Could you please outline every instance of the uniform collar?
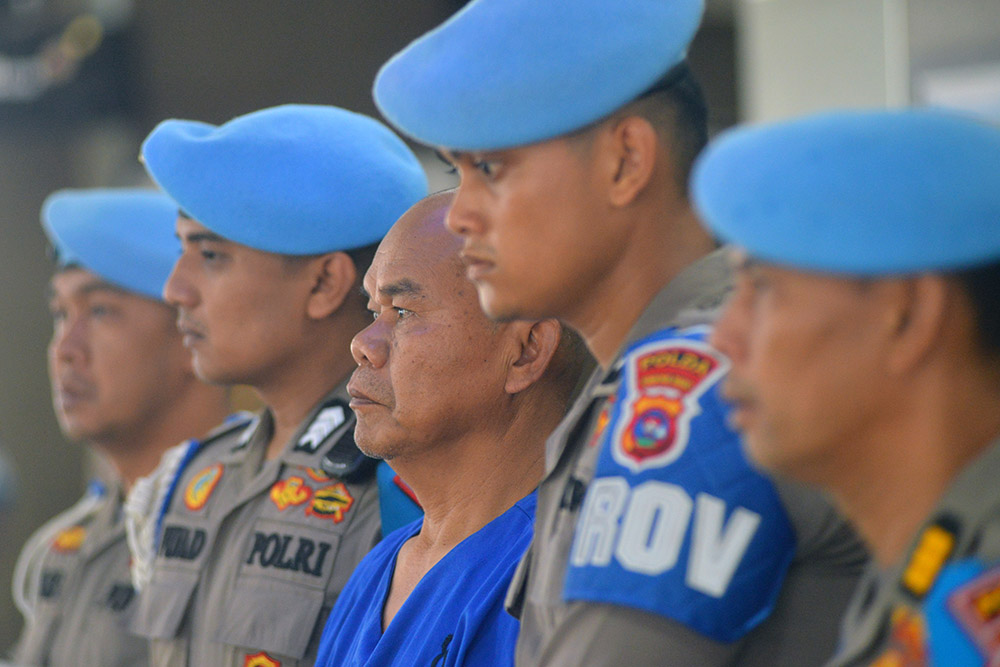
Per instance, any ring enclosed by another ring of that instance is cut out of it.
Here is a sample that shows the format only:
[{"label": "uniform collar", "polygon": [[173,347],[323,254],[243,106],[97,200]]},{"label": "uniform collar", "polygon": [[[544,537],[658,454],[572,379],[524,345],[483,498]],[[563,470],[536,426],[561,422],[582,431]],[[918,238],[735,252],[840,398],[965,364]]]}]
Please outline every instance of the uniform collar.
[{"label": "uniform collar", "polygon": [[720,248],[687,267],[665,285],[653,298],[630,330],[617,356],[621,356],[631,344],[669,326],[682,326],[688,317],[694,318],[694,314],[719,309],[731,287],[732,274],[725,249]]}]

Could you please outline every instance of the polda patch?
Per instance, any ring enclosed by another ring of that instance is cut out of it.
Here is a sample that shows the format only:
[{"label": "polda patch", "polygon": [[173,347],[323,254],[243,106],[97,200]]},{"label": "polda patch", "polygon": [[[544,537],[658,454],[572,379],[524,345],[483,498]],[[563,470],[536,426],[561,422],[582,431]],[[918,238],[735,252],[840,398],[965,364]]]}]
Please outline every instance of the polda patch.
[{"label": "polda patch", "polygon": [[352,507],[354,500],[344,483],[339,483],[318,489],[314,492],[311,504],[305,510],[306,515],[330,520],[334,523],[340,523],[348,510]]},{"label": "polda patch", "polygon": [[624,399],[612,433],[614,443],[612,450],[615,462],[635,472],[666,465],[677,459],[683,452],[689,440],[691,420],[701,412],[699,398],[728,371],[728,362],[708,345],[696,340],[679,338],[652,342],[638,347],[630,353],[626,371]]},{"label": "polda patch", "polygon": [[184,503],[189,510],[194,511],[202,509],[209,500],[223,474],[223,464],[215,464],[204,469],[195,475],[188,484],[184,493]]}]

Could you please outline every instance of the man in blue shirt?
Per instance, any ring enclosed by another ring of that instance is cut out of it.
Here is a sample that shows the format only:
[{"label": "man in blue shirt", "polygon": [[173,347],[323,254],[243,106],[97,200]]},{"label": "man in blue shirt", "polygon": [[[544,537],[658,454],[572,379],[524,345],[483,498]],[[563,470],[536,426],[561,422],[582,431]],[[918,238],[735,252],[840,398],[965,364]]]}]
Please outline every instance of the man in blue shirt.
[{"label": "man in blue shirt", "polygon": [[353,339],[352,350],[358,365],[347,388],[358,420],[354,439],[367,455],[388,460],[416,495],[425,512],[424,518],[390,535],[363,560],[339,598],[326,626],[317,665],[511,665],[519,623],[503,610],[503,598],[518,561],[531,538],[535,504],[534,490],[544,470],[544,439],[560,419],[589,358],[579,342],[553,319],[493,324],[479,310],[474,287],[467,279],[458,253],[461,243],[447,232],[442,221],[454,195],[445,192],[418,203],[397,222],[380,245],[363,283],[374,321]]},{"label": "man in blue shirt", "polygon": [[747,463],[718,391],[729,362],[704,339],[728,288],[727,266],[712,237],[699,226],[686,195],[688,170],[706,138],[706,106],[684,56],[704,9],[700,0],[474,0],[443,25],[414,42],[386,64],[375,81],[375,99],[386,118],[404,133],[439,150],[457,166],[462,181],[446,224],[464,239],[463,256],[485,312],[496,321],[555,316],[580,333],[601,367],[547,444],[546,476],[539,489],[535,536],[512,587],[509,607],[522,621],[517,664],[799,667],[816,664],[833,652],[840,610],[845,606],[865,558],[859,542],[825,499],[801,487],[769,479]]}]

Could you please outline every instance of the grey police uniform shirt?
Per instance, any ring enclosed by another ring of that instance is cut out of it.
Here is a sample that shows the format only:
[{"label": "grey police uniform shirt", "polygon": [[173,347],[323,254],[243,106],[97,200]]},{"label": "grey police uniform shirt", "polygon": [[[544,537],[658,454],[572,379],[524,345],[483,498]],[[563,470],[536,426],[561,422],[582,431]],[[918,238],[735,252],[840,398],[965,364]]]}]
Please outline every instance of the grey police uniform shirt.
[{"label": "grey police uniform shirt", "polygon": [[187,665],[221,667],[290,667],[313,664],[327,615],[354,568],[380,537],[378,496],[374,475],[357,482],[328,477],[320,468],[325,453],[349,431],[352,439],[353,417],[343,422],[349,399],[342,383],[316,406],[278,458],[265,462],[265,452],[274,424],[267,410],[246,426],[227,431],[206,444],[182,470],[163,520],[151,579],[140,595],[132,629],[151,640],[151,666],[160,667]]},{"label": "grey police uniform shirt", "polygon": [[118,485],[110,485],[92,512],[81,520],[71,523],[54,536],[36,568],[38,597],[33,621],[26,624],[14,654],[15,664],[77,667],[81,665],[119,666],[148,664],[147,642],[130,634],[127,629],[128,616],[136,606],[129,571],[130,554],[127,546],[122,510],[122,494]]},{"label": "grey police uniform shirt", "polygon": [[[719,665],[804,666],[822,664],[834,651],[839,619],[868,557],[859,539],[821,495],[790,483],[775,483],[795,534],[796,546],[781,592],[768,618],[736,642],[718,642],[666,617],[632,607],[580,601],[563,602],[563,589],[570,552],[587,485],[593,480],[600,447],[588,446],[603,407],[617,391],[616,362],[608,371],[598,369],[565,418],[547,441],[547,474],[539,489],[534,538],[520,565],[508,594],[507,609],[522,620],[515,661],[519,667],[539,665],[657,665],[662,666]],[[712,323],[729,289],[731,273],[723,251],[717,251],[686,269],[655,296],[629,334],[623,351],[630,343],[669,327],[688,327]]]},{"label": "grey police uniform shirt", "polygon": [[885,571],[870,565],[843,620],[841,648],[828,667],[871,665],[933,665],[950,667],[1000,664],[1000,482],[1000,438],[958,475],[910,544],[906,554],[897,565]]}]

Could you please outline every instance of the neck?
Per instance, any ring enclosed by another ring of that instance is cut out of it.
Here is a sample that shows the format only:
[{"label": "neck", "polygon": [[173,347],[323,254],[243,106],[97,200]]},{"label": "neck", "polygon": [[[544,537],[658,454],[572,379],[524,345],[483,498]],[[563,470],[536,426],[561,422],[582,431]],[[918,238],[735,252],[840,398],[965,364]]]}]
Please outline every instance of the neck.
[{"label": "neck", "polygon": [[[412,457],[398,457],[390,461],[393,467],[413,490],[424,511],[424,519],[420,534],[414,538],[416,550],[433,555],[432,562],[470,535],[476,532],[534,490],[544,474],[544,438],[557,424],[561,413],[539,420],[539,411],[520,410],[495,421],[499,425],[479,433],[467,434],[454,442],[437,446]],[[534,408],[545,401],[536,399]]]},{"label": "neck", "polygon": [[287,362],[265,382],[257,382],[253,385],[261,399],[271,412],[274,422],[274,428],[265,456],[269,461],[280,455],[289,441],[318,402],[336,386],[347,378],[356,366],[349,352],[352,334],[343,333],[318,340],[300,348],[309,352]]},{"label": "neck", "polygon": [[187,439],[200,437],[221,423],[227,415],[230,409],[225,389],[204,384],[192,378],[188,389],[182,392],[172,404],[163,407],[158,413],[143,420],[141,427],[126,434],[117,434],[112,438],[92,441],[92,446],[106,457],[117,473],[126,493],[139,477],[149,475],[157,467],[164,452]]},{"label": "neck", "polygon": [[[909,404],[910,409],[898,412],[893,420],[888,420],[856,446],[844,453],[852,458],[851,464],[831,465],[832,471],[822,483],[831,489],[844,514],[852,521],[868,544],[875,559],[881,568],[889,568],[903,559],[911,542],[957,476],[1000,435],[1000,419],[994,407],[1000,400],[1000,392],[985,391],[981,394],[959,388],[957,381],[946,387],[938,383],[910,390],[918,399]],[[951,370],[956,377],[969,378]]]},{"label": "neck", "polygon": [[666,221],[660,208],[636,214],[627,248],[613,268],[603,280],[593,286],[574,311],[565,314],[562,319],[581,334],[598,363],[606,369],[613,362],[629,331],[658,292],[683,270],[714,249],[714,242],[699,227],[689,206],[679,202]]}]

